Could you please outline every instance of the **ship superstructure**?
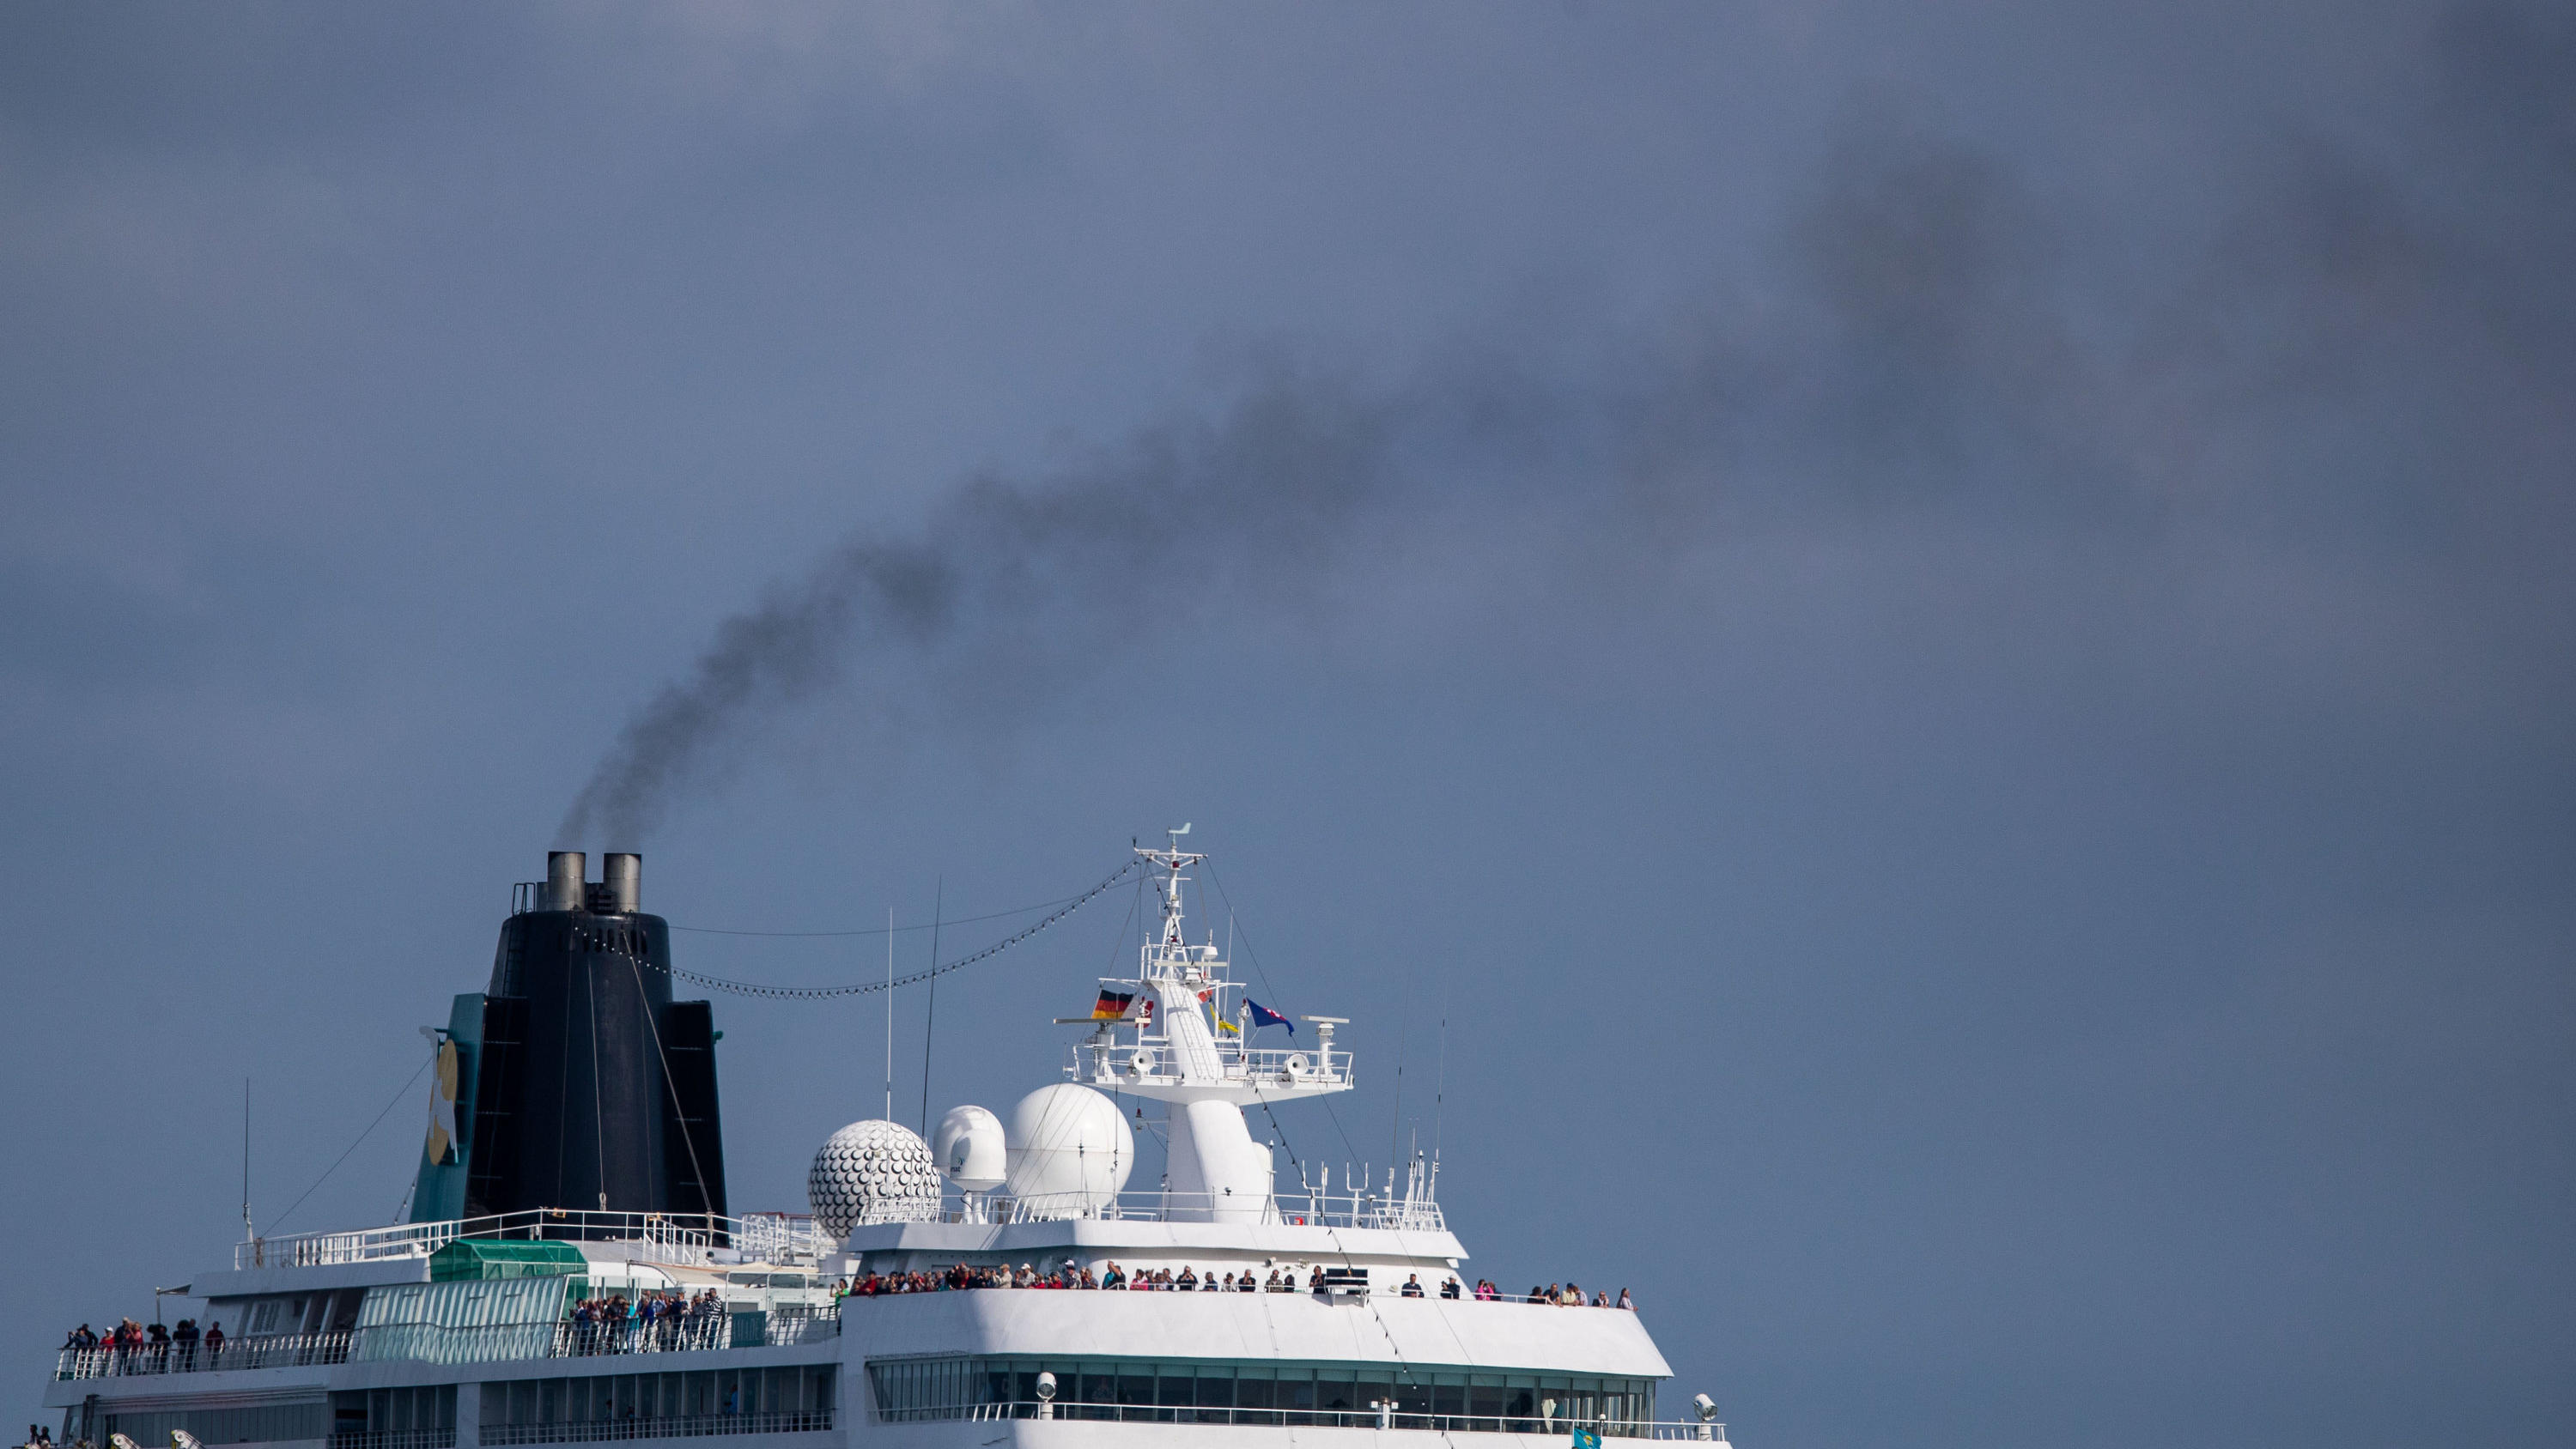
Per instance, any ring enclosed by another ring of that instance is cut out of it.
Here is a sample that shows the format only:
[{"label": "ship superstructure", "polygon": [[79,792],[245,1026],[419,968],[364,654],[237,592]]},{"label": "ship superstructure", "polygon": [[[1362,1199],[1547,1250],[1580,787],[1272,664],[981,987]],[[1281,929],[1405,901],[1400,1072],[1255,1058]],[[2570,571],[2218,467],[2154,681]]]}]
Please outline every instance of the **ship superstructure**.
[{"label": "ship superstructure", "polygon": [[[45,1397],[55,1433],[98,1449],[244,1444],[296,1449],[438,1449],[721,1438],[725,1449],[1386,1441],[1725,1437],[1704,1395],[1686,1420],[1658,1422],[1656,1392],[1670,1372],[1635,1311],[1504,1296],[1470,1275],[1424,1159],[1336,1185],[1322,1167],[1277,1160],[1279,1112],[1354,1085],[1341,1017],[1287,1016],[1252,1000],[1212,935],[1190,942],[1184,894],[1203,855],[1179,849],[1184,828],[1138,856],[1162,909],[1133,977],[1107,979],[1061,1074],[1008,1109],[951,1108],[929,1141],[888,1120],[858,1121],[831,1136],[808,1174],[813,1215],[725,1214],[711,1018],[705,1003],[672,1002],[668,927],[640,911],[640,859],[613,855],[602,883],[585,882],[580,856],[557,852],[545,883],[520,888],[486,992],[457,999],[444,1035],[412,1223],[242,1242],[231,1266],[193,1279],[194,1331],[170,1342],[65,1347]],[[1133,1190],[1137,1129],[1117,1098],[1162,1104],[1164,1181]]]}]

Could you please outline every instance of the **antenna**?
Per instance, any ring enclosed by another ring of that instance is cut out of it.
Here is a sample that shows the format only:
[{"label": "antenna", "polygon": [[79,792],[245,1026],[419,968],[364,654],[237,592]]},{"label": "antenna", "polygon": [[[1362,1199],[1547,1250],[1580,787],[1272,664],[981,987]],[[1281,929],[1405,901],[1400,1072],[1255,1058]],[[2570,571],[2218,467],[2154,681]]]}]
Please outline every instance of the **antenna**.
[{"label": "antenna", "polygon": [[1410,993],[1411,983],[1408,979],[1405,995],[1405,1005],[1399,1019],[1399,1048],[1396,1071],[1393,1116],[1390,1139],[1390,1185],[1392,1178],[1393,1163],[1401,1156],[1402,1124],[1401,1112],[1403,1071],[1407,1047],[1409,1043]]},{"label": "antenna", "polygon": [[250,1208],[251,1081],[247,1075],[244,1082],[243,1183],[241,1210],[246,1242],[255,1238]]},{"label": "antenna", "polygon": [[944,906],[944,874],[935,885],[934,918],[929,960],[930,970],[928,1008],[926,1012],[922,1099],[921,1104],[921,1134],[925,1141],[928,1137],[927,1108],[930,1092],[932,1041],[932,1032],[935,1020],[936,984],[939,932]]},{"label": "antenna", "polygon": [[887,944],[887,970],[886,1038],[884,1087],[885,1095],[885,1120],[891,1123],[891,1091],[894,1032],[894,981],[895,965],[894,942],[895,937],[894,912],[890,906],[888,913]]},{"label": "antenna", "polygon": [[1435,1074],[1435,1127],[1433,1161],[1437,1164],[1440,1154],[1442,1111],[1445,1100],[1445,1039],[1446,1017],[1444,1006],[1440,1020],[1438,1062]]}]

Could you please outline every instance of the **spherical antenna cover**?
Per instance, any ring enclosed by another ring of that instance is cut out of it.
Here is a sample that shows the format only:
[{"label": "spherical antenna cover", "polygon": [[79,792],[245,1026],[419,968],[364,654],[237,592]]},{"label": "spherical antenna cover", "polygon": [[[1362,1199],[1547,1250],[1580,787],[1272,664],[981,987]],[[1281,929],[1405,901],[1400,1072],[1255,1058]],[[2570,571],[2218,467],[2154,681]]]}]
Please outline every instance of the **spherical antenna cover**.
[{"label": "spherical antenna cover", "polygon": [[993,1112],[979,1106],[962,1105],[945,1112],[933,1134],[931,1147],[936,1165],[951,1183],[965,1191],[986,1192],[1003,1185],[1008,1175],[1007,1137],[1003,1124]]},{"label": "spherical antenna cover", "polygon": [[1006,1131],[1008,1191],[1032,1217],[1078,1217],[1109,1204],[1125,1185],[1135,1163],[1134,1135],[1114,1102],[1102,1093],[1073,1083],[1057,1083],[1032,1091],[1013,1108]]},{"label": "spherical antenna cover", "polygon": [[890,1121],[871,1119],[850,1124],[833,1133],[817,1153],[808,1175],[809,1202],[818,1226],[835,1239],[845,1238],[853,1227],[865,1224],[935,1220],[940,1206],[939,1176],[928,1145],[910,1130]]}]

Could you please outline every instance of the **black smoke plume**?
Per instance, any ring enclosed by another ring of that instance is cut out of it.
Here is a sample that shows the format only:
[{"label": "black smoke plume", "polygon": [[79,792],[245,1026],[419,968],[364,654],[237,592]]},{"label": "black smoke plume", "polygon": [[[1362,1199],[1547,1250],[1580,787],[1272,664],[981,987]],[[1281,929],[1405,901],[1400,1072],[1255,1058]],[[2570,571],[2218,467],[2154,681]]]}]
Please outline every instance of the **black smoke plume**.
[{"label": "black smoke plume", "polygon": [[[2372,568],[2400,556],[2427,588],[2495,618],[2556,619],[2496,670],[2563,647],[2569,588],[2564,560],[2576,393],[2576,68],[2568,37],[2499,10],[2467,10],[2432,31],[2410,123],[2365,144],[2288,126],[2248,133],[2230,209],[2193,227],[2081,196],[2042,195],[2005,163],[1892,108],[1860,108],[1780,241],[1776,270],[1648,336],[1467,345],[1393,385],[1293,362],[1270,367],[1211,418],[1165,421],[1040,476],[965,481],[908,537],[865,530],[718,631],[691,671],[643,704],[573,803],[561,836],[637,842],[689,788],[717,775],[763,718],[842,686],[854,661],[975,653],[1044,682],[1063,660],[1102,657],[1157,595],[1329,610],[1336,578],[1360,566],[1414,567],[1461,590],[1510,588],[1492,539],[1549,539],[1562,557],[1688,566],[1697,544],[1789,525],[1830,528],[1860,517],[2058,530],[2072,542],[2186,552],[2213,542]],[[1604,588],[1637,588],[1634,569],[1584,568]]]}]

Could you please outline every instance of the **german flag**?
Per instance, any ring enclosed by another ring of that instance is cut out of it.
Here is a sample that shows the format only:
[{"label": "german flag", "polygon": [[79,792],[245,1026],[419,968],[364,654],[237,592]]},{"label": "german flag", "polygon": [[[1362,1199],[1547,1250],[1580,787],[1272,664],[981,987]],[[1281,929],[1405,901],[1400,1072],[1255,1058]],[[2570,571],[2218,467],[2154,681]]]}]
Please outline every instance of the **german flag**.
[{"label": "german flag", "polygon": [[1134,999],[1134,993],[1120,993],[1103,988],[1095,1005],[1092,1020],[1114,1020],[1123,1019]]}]

